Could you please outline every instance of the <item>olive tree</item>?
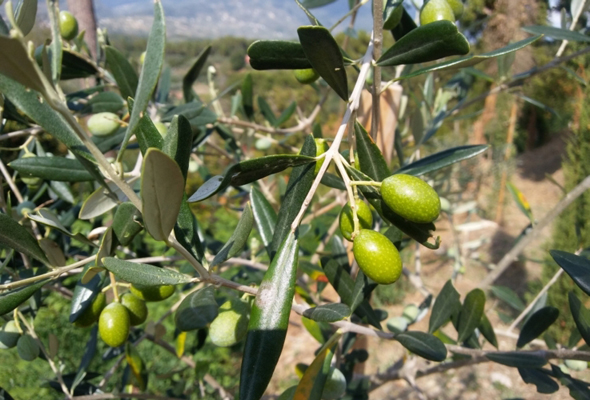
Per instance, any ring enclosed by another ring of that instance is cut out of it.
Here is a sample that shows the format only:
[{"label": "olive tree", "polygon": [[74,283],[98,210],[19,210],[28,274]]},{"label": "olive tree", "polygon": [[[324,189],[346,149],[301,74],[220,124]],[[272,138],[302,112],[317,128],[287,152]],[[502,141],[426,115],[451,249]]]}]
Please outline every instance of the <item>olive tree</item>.
[{"label": "olive tree", "polygon": [[[588,36],[574,31],[585,2],[572,6],[572,23],[562,28],[527,26],[530,37],[484,54],[475,54],[454,21],[462,16],[462,1],[429,0],[418,13],[419,27],[410,13],[413,1],[393,0],[373,2],[374,27],[362,58],[351,58],[310,10],[331,1],[296,1],[311,23],[298,28],[295,41],[254,41],[248,49],[249,63],[255,70],[294,69],[297,80],[316,89],[319,100],[313,111],[293,124],[296,102],[277,114],[261,94],[254,102],[255,80],[250,73],[237,85],[218,92],[212,68],[207,71],[210,97],[206,103],[192,87],[207,64],[210,46],[197,56],[182,81],[182,101],[166,104],[171,80],[163,71],[167,29],[161,1],[154,2],[154,20],[139,71],[103,34],[98,35],[100,54],[93,59],[71,16],[60,14],[56,0],[48,0],[51,39],[37,49],[24,39],[35,23],[37,1],[6,2],[7,21],[0,19],[0,141],[18,142],[0,163],[3,180],[0,192],[0,314],[5,322],[0,333],[1,348],[16,348],[21,359],[31,361],[42,355],[56,376],[52,386],[66,398],[158,397],[148,389],[150,372],[136,347],[146,340],[178,357],[178,364],[200,369],[185,347],[188,332],[197,332],[200,347],[205,340],[239,350],[241,363],[239,399],[260,399],[266,391],[282,352],[292,310],[317,342],[314,362],[302,367],[299,382],[281,395],[280,399],[367,398],[372,390],[391,380],[404,379],[420,393],[418,377],[491,361],[517,369],[524,382],[534,384],[540,393],[552,393],[564,384],[575,399],[590,396],[587,384],[556,365],[553,360],[568,360],[571,370],[590,362],[590,352],[565,346],[539,346],[537,338],[558,318],[558,310],[539,301],[551,281],[512,323],[510,330],[520,328],[514,348],[499,349],[496,333],[485,312],[487,289],[529,243],[564,209],[590,187],[590,178],[585,178],[508,252],[479,286],[462,296],[454,287],[457,269],[438,293],[430,293],[417,268],[402,264],[402,255],[421,247],[436,251],[441,243],[435,232],[442,214],[452,216],[452,207],[438,196],[451,193],[448,177],[453,165],[484,154],[488,146],[459,144],[420,157],[446,120],[490,94],[468,97],[475,65],[494,59],[508,65],[516,52],[546,35],[564,42],[589,42]],[[79,328],[92,328],[77,370],[64,370],[60,354],[68,339],[39,335],[34,323],[50,294],[70,298],[69,321]],[[393,347],[395,341],[405,348],[408,355],[381,374],[370,376],[355,374],[355,365],[365,361],[368,353],[353,346],[364,335],[380,338]],[[423,303],[390,320],[371,300],[378,285],[394,285],[401,279],[408,281],[423,294]],[[218,242],[219,232],[205,232],[194,209],[211,207],[228,192],[241,217],[229,239]],[[385,96],[393,90],[401,100],[404,83],[426,76],[418,111],[422,122],[409,133],[401,129],[414,114]],[[198,373],[194,382],[167,391],[167,396],[233,398],[209,373]],[[581,249],[575,254],[552,251],[551,256],[586,294],[590,294],[588,275],[590,263]],[[541,66],[504,80],[491,91],[508,91],[529,78],[590,51],[587,47]],[[344,111],[336,131],[324,135],[316,120],[327,98],[341,102]],[[590,315],[584,300],[570,293],[569,306],[581,338],[590,344]],[[90,372],[99,339],[111,348],[102,358],[116,361]],[[132,384],[134,393],[103,393],[119,369],[126,369],[115,388]],[[94,84],[66,93],[63,81],[92,77]],[[175,299],[167,311],[150,316],[146,303]],[[176,332],[174,345],[163,339],[165,322],[173,320]],[[204,156],[205,148],[231,161],[227,167]],[[340,302],[326,302],[321,293],[330,284]],[[410,326],[429,315],[428,331],[413,330]],[[193,194],[185,193],[197,174],[204,180]],[[89,221],[91,229],[82,233],[74,229],[76,221]],[[368,1],[356,2],[345,17],[354,16]],[[395,44],[383,50],[384,33],[391,33]],[[435,91],[435,75],[451,78]],[[282,187],[278,175],[289,168],[288,183]],[[361,112],[361,100],[373,102],[370,111]],[[51,153],[44,146],[48,140],[57,140]],[[528,209],[514,188],[523,210]]]}]

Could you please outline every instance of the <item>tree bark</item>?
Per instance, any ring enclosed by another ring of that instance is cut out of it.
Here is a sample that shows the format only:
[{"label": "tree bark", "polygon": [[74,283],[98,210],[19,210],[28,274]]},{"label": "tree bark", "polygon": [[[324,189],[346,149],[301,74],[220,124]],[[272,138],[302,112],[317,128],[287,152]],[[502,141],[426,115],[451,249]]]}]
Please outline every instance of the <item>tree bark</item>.
[{"label": "tree bark", "polygon": [[96,30],[97,26],[95,13],[93,4],[93,0],[67,0],[68,10],[75,16],[78,21],[80,31],[85,30],[85,40],[88,45],[92,58],[96,60],[97,56],[97,39]]}]

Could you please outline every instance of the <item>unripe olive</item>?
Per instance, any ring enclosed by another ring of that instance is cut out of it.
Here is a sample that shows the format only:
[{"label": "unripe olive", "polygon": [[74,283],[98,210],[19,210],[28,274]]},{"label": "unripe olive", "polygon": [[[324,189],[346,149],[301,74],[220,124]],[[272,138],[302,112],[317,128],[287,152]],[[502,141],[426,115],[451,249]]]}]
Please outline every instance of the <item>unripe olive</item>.
[{"label": "unripe olive", "polygon": [[397,316],[389,319],[387,321],[386,325],[389,331],[396,333],[401,333],[405,331],[407,329],[408,325],[408,320],[404,317]]},{"label": "unripe olive", "polygon": [[161,301],[169,297],[174,293],[175,289],[175,285],[150,286],[146,286],[132,285],[130,288],[131,292],[140,299],[149,302],[154,302]]},{"label": "unripe olive", "polygon": [[[348,203],[341,210],[339,218],[339,224],[340,230],[344,238],[352,242],[352,234],[354,229],[352,209]],[[356,202],[357,208],[357,214],[359,221],[360,229],[370,229],[373,224],[373,218],[372,213],[368,205],[362,200],[358,199]]]},{"label": "unripe olive", "polygon": [[92,135],[100,137],[108,136],[113,134],[120,128],[119,118],[116,114],[109,112],[102,112],[93,115],[89,118],[87,122],[87,126],[89,130]]},{"label": "unripe olive", "polygon": [[218,346],[223,347],[233,346],[244,338],[248,329],[250,308],[249,304],[239,299],[231,299],[223,303],[219,310],[219,314],[211,324],[209,328],[209,335],[213,343]]},{"label": "unripe olive", "polygon": [[255,143],[255,148],[258,150],[262,151],[267,150],[272,146],[272,142],[270,138],[259,138]]},{"label": "unripe olive", "polygon": [[59,17],[60,33],[63,39],[68,40],[72,40],[77,36],[78,32],[78,23],[76,19],[70,12],[66,11],[61,11]]},{"label": "unripe olive", "polygon": [[398,280],[402,272],[402,263],[400,255],[397,249],[389,239],[380,233],[367,229],[362,229],[355,238],[353,244],[353,254],[359,266],[366,276],[380,284],[390,284]]},{"label": "unripe olive", "polygon": [[161,121],[158,121],[154,122],[154,125],[160,134],[163,138],[167,135],[167,129],[166,125],[162,122]]},{"label": "unripe olive", "polygon": [[145,51],[141,53],[139,60],[140,65],[143,65],[145,61],[146,52]]},{"label": "unripe olive", "polygon": [[448,20],[455,23],[455,17],[452,9],[447,0],[429,0],[425,2],[420,12],[420,24],[423,25],[442,20]]},{"label": "unripe olive", "polygon": [[410,323],[415,321],[419,314],[420,314],[420,310],[417,306],[413,304],[409,304],[404,308],[403,312],[402,317],[406,318]]},{"label": "unripe olive", "polygon": [[15,321],[11,320],[6,323],[0,330],[0,349],[7,349],[15,347],[20,336],[20,332],[19,332],[17,327]]},{"label": "unripe olive", "polygon": [[579,360],[565,359],[564,364],[570,369],[576,371],[582,371],[588,368],[588,363],[587,361]]},{"label": "unripe olive", "polygon": [[17,213],[21,216],[25,216],[36,208],[36,206],[33,202],[29,201],[24,201],[17,206]]},{"label": "unripe olive", "polygon": [[463,14],[464,10],[464,5],[462,0],[446,0],[447,2],[450,6],[453,11],[455,19],[456,20],[460,19]]},{"label": "unripe olive", "polygon": [[304,69],[294,70],[294,73],[295,77],[300,83],[305,84],[310,84],[316,81],[320,76],[316,71],[315,69],[311,68],[307,69]]},{"label": "unripe olive", "polygon": [[142,300],[133,294],[131,293],[126,293],[122,295],[120,300],[122,305],[126,308],[129,314],[130,324],[132,326],[141,325],[147,318],[148,314],[148,310],[144,300]]},{"label": "unripe olive", "polygon": [[322,400],[333,400],[340,399],[344,394],[346,390],[347,384],[346,379],[341,371],[335,367],[331,367],[326,380],[322,394]]},{"label": "unripe olive", "polygon": [[[315,139],[314,139],[316,146],[316,157],[321,155],[325,153],[329,148],[329,146],[325,139],[317,138]],[[315,170],[314,171],[314,175],[317,175],[320,169],[325,161],[325,158],[322,158],[322,159],[316,162]]]},{"label": "unripe olive", "polygon": [[118,347],[124,344],[127,340],[130,329],[130,320],[128,311],[121,303],[113,302],[104,308],[99,319],[99,332],[102,339],[106,344],[112,347]]},{"label": "unripe olive", "polygon": [[106,295],[102,292],[100,292],[91,303],[74,322],[74,325],[78,327],[87,327],[93,325],[98,319],[106,305]]},{"label": "unripe olive", "polygon": [[36,359],[40,354],[40,350],[39,346],[37,342],[34,338],[27,334],[21,336],[18,340],[17,345],[17,350],[20,358],[26,361],[32,361]]},{"label": "unripe olive", "polygon": [[[37,188],[44,181],[39,177],[32,176],[21,174],[21,179],[28,187],[33,188]],[[24,158],[32,158],[36,157],[36,155],[32,153],[26,153],[21,157]]]},{"label": "unripe olive", "polygon": [[441,206],[439,197],[435,190],[427,183],[420,179],[414,176],[403,174],[395,174],[383,180],[381,187],[381,194],[384,201],[390,209],[402,217],[412,222],[421,223],[429,223],[435,221],[440,212]]}]

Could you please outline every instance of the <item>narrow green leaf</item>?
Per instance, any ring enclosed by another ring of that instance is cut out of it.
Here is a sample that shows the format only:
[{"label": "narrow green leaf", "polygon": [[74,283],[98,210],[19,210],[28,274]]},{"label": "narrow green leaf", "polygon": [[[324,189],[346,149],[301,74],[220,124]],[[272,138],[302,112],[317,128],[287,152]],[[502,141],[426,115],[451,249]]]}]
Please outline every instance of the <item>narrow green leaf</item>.
[{"label": "narrow green leaf", "polygon": [[517,348],[520,348],[527,344],[539,336],[555,322],[559,315],[559,311],[557,308],[548,306],[541,309],[531,315],[521,330],[517,343]]},{"label": "narrow green leaf", "polygon": [[36,16],[37,12],[37,8],[38,0],[21,0],[20,5],[16,11],[16,22],[19,28],[25,37],[30,31],[31,31],[35,23]]},{"label": "narrow green leaf", "polygon": [[115,274],[119,278],[134,285],[154,287],[152,286],[173,285],[191,282],[192,277],[177,272],[169,269],[156,267],[151,265],[131,262],[110,257],[106,257],[101,260],[106,269]]},{"label": "narrow green leaf", "polygon": [[331,346],[327,347],[320,352],[309,367],[305,370],[304,374],[299,383],[293,397],[293,400],[318,400],[322,399],[322,395],[330,370],[330,366],[333,356],[333,352],[337,344],[335,343]]},{"label": "narrow green leaf", "polygon": [[141,213],[131,202],[125,202],[117,207],[117,209],[113,218],[112,228],[120,244],[123,246],[129,245],[134,238],[143,228],[141,222],[142,218]]},{"label": "narrow green leaf", "polygon": [[275,127],[278,127],[289,120],[293,114],[296,109],[297,104],[294,100],[281,114],[277,119],[276,122]]},{"label": "narrow green leaf", "polygon": [[275,227],[277,223],[277,215],[275,211],[264,195],[259,190],[254,187],[252,187],[250,194],[250,199],[254,218],[260,236],[264,245],[268,250],[272,241]]},{"label": "narrow green leaf", "polygon": [[313,8],[321,7],[332,3],[336,1],[337,0],[303,0],[301,4],[308,9]]},{"label": "narrow green leaf", "polygon": [[129,140],[131,137],[142,115],[145,111],[158,81],[164,58],[166,34],[166,30],[163,7],[160,1],[154,2],[154,19],[148,39],[145,60],[139,78],[137,89],[134,95],[135,103],[130,118],[125,137],[121,145],[121,150],[118,157],[122,156]]},{"label": "narrow green leaf", "polygon": [[242,106],[244,111],[247,118],[251,120],[254,115],[253,100],[253,85],[252,78],[251,74],[247,74],[244,78],[242,82],[241,90],[242,98]]},{"label": "narrow green leaf", "polygon": [[443,20],[427,24],[414,29],[399,40],[381,56],[377,63],[380,66],[392,66],[406,64],[413,64],[431,61],[453,55],[464,55],[468,53],[470,49],[467,39],[457,30],[457,26],[450,21]]},{"label": "narrow green leaf", "polygon": [[241,217],[236,228],[228,241],[217,254],[210,265],[210,268],[220,264],[230,258],[235,256],[242,250],[246,243],[254,224],[254,216],[249,202],[245,207]]},{"label": "narrow green leaf", "polygon": [[526,32],[537,35],[543,35],[559,40],[563,40],[579,42],[590,42],[590,36],[585,35],[581,33],[567,29],[560,28],[548,25],[535,25],[531,26],[527,26],[522,28]]},{"label": "narrow green leaf", "polygon": [[[30,59],[26,50],[21,41],[18,39],[0,35],[0,57],[2,61],[0,64],[0,76],[5,75],[4,79],[8,78],[23,86],[39,92],[45,96],[49,93],[41,78],[42,73],[35,63]],[[10,97],[2,88],[2,93]],[[35,93],[31,93],[31,96],[37,97]],[[19,107],[15,102],[15,106]]]},{"label": "narrow green leaf", "polygon": [[126,57],[115,48],[111,46],[105,46],[105,51],[107,63],[107,66],[113,75],[122,96],[125,100],[130,97],[134,99],[138,84],[138,77],[133,67],[129,62]]},{"label": "narrow green leaf", "polygon": [[103,112],[109,112],[116,113],[122,109],[125,104],[125,100],[118,94],[114,92],[102,92],[88,100],[88,102],[83,111],[83,112],[93,114]]},{"label": "narrow green leaf", "polygon": [[390,171],[382,154],[378,147],[361,124],[356,120],[354,129],[360,168],[361,171],[376,181],[381,181],[391,175]]},{"label": "narrow green leaf", "polygon": [[275,115],[270,106],[263,97],[259,96],[258,96],[257,100],[259,109],[262,114],[267,121],[273,126],[277,126],[277,119]]},{"label": "narrow green leaf", "polygon": [[486,356],[490,360],[500,364],[512,367],[523,368],[539,368],[548,363],[546,359],[538,355],[527,353],[520,351],[515,351],[511,352],[503,352],[487,353]]},{"label": "narrow green leaf", "polygon": [[492,286],[491,289],[492,292],[496,297],[505,302],[513,308],[518,311],[524,311],[525,305],[516,293],[511,289],[507,287],[503,286]]},{"label": "narrow green leaf", "polygon": [[46,279],[24,287],[0,294],[0,315],[4,315],[12,311],[27,300],[36,292],[44,286],[50,280]]},{"label": "narrow green leaf", "polygon": [[570,375],[563,372],[560,367],[555,365],[551,364],[552,373],[561,383],[569,389],[569,393],[572,398],[578,400],[585,400],[590,399],[590,391],[588,383],[574,378]]},{"label": "narrow green leaf", "polygon": [[569,292],[568,296],[571,313],[577,328],[582,337],[586,343],[586,344],[590,345],[590,312],[575,295],[573,292]]},{"label": "narrow green leaf", "polygon": [[313,156],[297,155],[274,155],[243,161],[228,168],[223,175],[219,175],[212,178],[207,181],[189,198],[188,202],[195,202],[202,201],[231,186],[241,186],[265,177],[282,171],[290,167],[304,166],[307,164],[312,165],[312,167],[307,166],[303,168],[311,168],[312,172],[315,161],[315,152]]},{"label": "narrow green leaf", "polygon": [[555,392],[559,389],[559,385],[546,373],[542,369],[526,368],[518,368],[519,373],[524,382],[528,384],[534,384],[536,387],[538,393],[546,394],[550,394]]},{"label": "narrow green leaf", "polygon": [[346,190],[346,187],[344,183],[341,178],[333,174],[329,173],[326,173],[322,176],[321,183],[322,184],[328,187],[337,189],[342,190]]},{"label": "narrow green leaf", "polygon": [[183,84],[182,84],[184,99],[187,104],[194,99],[194,93],[192,89],[192,86],[197,79],[201,71],[207,60],[209,54],[211,50],[211,46],[209,45],[204,49],[200,52],[195,61],[189,70],[183,78]]},{"label": "narrow green leaf", "polygon": [[269,383],[279,358],[281,354],[286,335],[295,287],[299,247],[295,233],[290,232],[285,238],[264,276],[252,308],[241,368],[240,387],[240,400],[256,400],[261,398]]},{"label": "narrow green leaf", "polygon": [[50,64],[51,68],[51,76],[54,87],[55,85],[56,87],[60,79],[63,54],[63,42],[61,36],[59,10],[59,0],[47,0],[47,8],[51,31],[51,43],[49,46],[51,50]]},{"label": "narrow green leaf", "polygon": [[125,357],[128,365],[141,391],[145,391],[148,382],[148,374],[144,362],[141,357],[139,353],[136,349],[131,343],[127,342],[125,346]]},{"label": "narrow green leaf", "polygon": [[85,200],[80,210],[79,217],[80,219],[85,220],[95,218],[109,211],[114,208],[120,203],[117,202],[124,202],[129,200],[120,189],[112,181],[108,185],[110,190],[117,198],[117,200],[113,199],[105,188],[101,187],[96,190],[89,196]]},{"label": "narrow green leaf", "polygon": [[476,156],[486,151],[490,147],[487,145],[467,145],[449,149],[436,153],[404,166],[394,173],[402,173],[416,176],[420,176],[440,169],[453,164]]},{"label": "narrow green leaf", "polygon": [[480,289],[475,289],[468,293],[465,299],[458,318],[457,328],[458,332],[458,342],[463,342],[470,336],[479,325],[484,312],[485,302],[485,293]]},{"label": "narrow green leaf", "polygon": [[49,261],[40,247],[36,239],[22,226],[16,221],[7,215],[0,212],[0,243],[1,243],[17,251],[37,259],[47,265],[49,265]]},{"label": "narrow green leaf", "polygon": [[447,352],[445,345],[440,339],[433,335],[428,333],[417,331],[406,331],[406,332],[395,335],[395,339],[407,349],[413,353],[428,360],[440,362],[446,360]]},{"label": "narrow green leaf", "polygon": [[350,316],[351,315],[351,311],[350,307],[345,304],[341,303],[335,303],[331,304],[322,305],[308,309],[302,315],[314,321],[325,322],[334,322],[342,320]]},{"label": "narrow green leaf", "polygon": [[187,195],[183,194],[182,202],[176,225],[175,225],[174,230],[176,237],[180,244],[192,254],[201,263],[204,256],[204,250],[198,232],[198,226],[197,221],[190,208],[187,201]]},{"label": "narrow green leaf", "polygon": [[590,260],[582,256],[577,255],[557,250],[550,250],[550,254],[560,267],[564,269],[566,273],[570,276],[577,286],[581,288],[586,294],[590,295]]},{"label": "narrow green leaf", "polygon": [[[140,150],[144,156],[149,148],[152,147],[162,150],[164,141],[160,133],[147,113],[139,120],[135,133],[140,149]],[[128,98],[128,104],[131,111],[133,109],[134,101],[130,98]]]},{"label": "narrow green leaf", "polygon": [[315,70],[344,101],[348,101],[348,82],[342,54],[340,48],[331,34],[325,27],[319,26],[304,26],[298,28],[298,33],[300,41],[307,58]]},{"label": "narrow green leaf", "polygon": [[541,35],[529,38],[508,45],[499,49],[494,50],[490,52],[477,55],[470,55],[453,59],[448,61],[423,68],[407,74],[401,75],[398,80],[411,78],[416,76],[435,71],[441,71],[452,70],[471,67],[481,62],[517,51],[527,46],[541,38]]},{"label": "narrow green leaf", "polygon": [[71,388],[71,391],[74,392],[75,388],[80,384],[86,375],[86,372],[95,354],[98,340],[98,325],[95,325],[91,331],[90,337],[86,345],[84,353],[81,360],[75,377],[74,378]]},{"label": "narrow green leaf", "polygon": [[528,103],[533,105],[545,111],[549,112],[555,116],[559,118],[561,118],[559,114],[558,114],[556,110],[541,102],[537,100],[524,95],[519,93],[514,94]]},{"label": "narrow green leaf", "polygon": [[73,194],[69,185],[65,183],[58,181],[51,181],[50,183],[49,192],[55,194],[59,198],[71,204],[75,204],[75,200]]},{"label": "narrow green leaf", "polygon": [[60,79],[63,80],[76,79],[90,77],[96,75],[99,71],[97,68],[96,64],[89,61],[78,53],[66,49],[62,49],[62,62]]},{"label": "narrow green leaf", "polygon": [[146,154],[142,170],[141,188],[142,206],[145,228],[157,240],[166,241],[177,220],[184,192],[184,179],[177,163],[160,150],[151,147]]},{"label": "narrow green leaf", "polygon": [[414,20],[407,11],[404,7],[401,19],[397,26],[391,30],[391,32],[395,40],[398,41],[406,35],[412,31],[417,28],[416,22]]},{"label": "narrow green leaf", "polygon": [[325,339],[322,333],[322,330],[319,323],[310,319],[303,317],[301,319],[303,325],[313,338],[315,338],[319,343],[323,344],[325,341]]},{"label": "narrow green leaf", "polygon": [[183,115],[178,115],[173,118],[163,142],[162,151],[177,163],[183,175],[184,181],[186,181],[190,159],[190,155],[192,152],[192,142],[193,138],[192,129],[189,121]]},{"label": "narrow green leaf", "polygon": [[289,179],[286,191],[280,207],[272,241],[270,247],[270,257],[273,258],[275,253],[287,235],[291,228],[290,226],[297,215],[313,183],[314,178],[315,160],[311,161],[309,157],[316,157],[316,145],[312,136],[308,135],[305,140],[301,149],[299,157],[303,157],[311,162],[306,165],[301,164],[292,170]]},{"label": "narrow green leaf", "polygon": [[353,312],[370,294],[373,289],[373,285],[369,284],[369,280],[360,269],[355,280],[354,285],[350,307]]},{"label": "narrow green leaf", "polygon": [[460,312],[461,306],[459,294],[452,284],[452,280],[448,280],[437,297],[432,309],[429,322],[429,333],[433,333],[450,320],[451,316]]},{"label": "narrow green leaf", "polygon": [[78,160],[61,157],[32,157],[28,158],[21,158],[13,161],[8,165],[25,177],[37,177],[48,180],[71,182],[77,182],[90,181],[94,179],[93,177]]},{"label": "narrow green leaf", "polygon": [[481,333],[486,339],[489,343],[498,349],[498,344],[496,336],[493,328],[489,320],[485,314],[484,314],[479,324],[478,329]]},{"label": "narrow green leaf", "polygon": [[250,58],[250,65],[257,70],[282,69],[304,69],[313,68],[310,62],[307,58],[302,46],[299,42],[284,41],[278,40],[260,40],[252,43],[248,48],[247,53]]},{"label": "narrow green leaf", "polygon": [[215,291],[213,286],[207,286],[191,294],[184,299],[177,310],[174,317],[176,327],[181,331],[191,331],[207,327],[218,315],[219,311],[219,307],[215,299]]},{"label": "narrow green leaf", "polygon": [[[72,323],[76,321],[81,315],[92,303],[96,297],[101,292],[102,286],[101,287],[102,279],[100,275],[96,275],[86,283],[78,282],[74,290],[71,302],[69,320]],[[88,270],[89,266],[87,265],[84,272]]]}]

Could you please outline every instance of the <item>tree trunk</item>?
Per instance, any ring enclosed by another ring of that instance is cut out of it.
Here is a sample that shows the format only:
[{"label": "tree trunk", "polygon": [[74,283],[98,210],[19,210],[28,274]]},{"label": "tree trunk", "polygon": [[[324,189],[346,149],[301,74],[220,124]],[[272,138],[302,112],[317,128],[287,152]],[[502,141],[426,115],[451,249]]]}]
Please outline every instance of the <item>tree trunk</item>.
[{"label": "tree trunk", "polygon": [[67,0],[68,9],[78,20],[80,31],[85,30],[85,40],[88,45],[92,58],[96,60],[97,56],[97,39],[96,30],[97,26],[94,8],[92,0]]}]

